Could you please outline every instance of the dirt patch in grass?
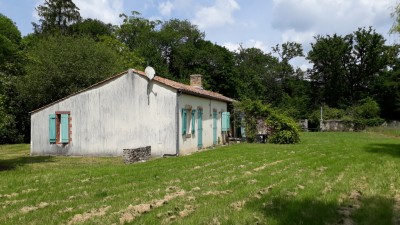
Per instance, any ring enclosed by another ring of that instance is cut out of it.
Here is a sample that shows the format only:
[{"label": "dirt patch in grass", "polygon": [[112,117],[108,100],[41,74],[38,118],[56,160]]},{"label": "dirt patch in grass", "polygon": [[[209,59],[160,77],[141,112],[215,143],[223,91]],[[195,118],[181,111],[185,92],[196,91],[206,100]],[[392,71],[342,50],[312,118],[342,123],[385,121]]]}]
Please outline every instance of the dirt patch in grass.
[{"label": "dirt patch in grass", "polygon": [[176,186],[170,186],[166,188],[165,191],[168,192],[172,192],[182,189]]},{"label": "dirt patch in grass", "polygon": [[44,208],[50,205],[48,204],[50,203],[44,202],[39,203],[37,206],[26,206],[22,208],[21,209],[20,211],[25,214],[38,209]]},{"label": "dirt patch in grass", "polygon": [[195,192],[200,191],[200,187],[194,187],[195,188],[191,188],[193,189],[191,190]]},{"label": "dirt patch in grass", "polygon": [[208,196],[210,195],[215,196],[220,196],[230,194],[234,192],[231,190],[226,190],[224,191],[209,191],[205,193],[203,193],[203,195]]},{"label": "dirt patch in grass", "polygon": [[21,202],[25,202],[26,200],[27,199],[23,199],[19,200],[7,200],[1,203],[0,202],[0,207],[1,205],[3,209],[4,209],[9,206],[11,206],[15,204],[17,204]]},{"label": "dirt patch in grass", "polygon": [[175,198],[182,196],[183,196],[187,193],[183,190],[181,190],[174,193],[167,194],[163,199],[158,199],[154,200],[149,203],[145,203],[136,205],[130,205],[126,208],[128,209],[123,210],[122,214],[119,220],[121,225],[122,224],[129,223],[133,221],[138,217],[143,214],[151,211],[152,209],[157,208],[165,204]]},{"label": "dirt patch in grass", "polygon": [[229,205],[231,206],[231,207],[238,211],[240,211],[242,209],[246,202],[245,200],[241,201],[235,202]]},{"label": "dirt patch in grass", "polygon": [[271,184],[273,185],[270,185],[267,187],[261,189],[257,191],[257,193],[252,196],[255,198],[260,199],[263,197],[261,196],[267,193],[271,190],[273,190],[271,189],[277,185],[275,184]]},{"label": "dirt patch in grass", "polygon": [[72,207],[67,207],[63,209],[58,211],[58,213],[62,214],[63,213],[71,212],[73,209]]},{"label": "dirt patch in grass", "polygon": [[24,194],[38,191],[38,189],[28,189],[26,190],[22,190],[22,192],[20,193]]},{"label": "dirt patch in grass", "polygon": [[355,224],[351,217],[351,216],[355,210],[359,209],[361,206],[361,200],[362,192],[360,191],[353,191],[348,195],[349,203],[344,206],[343,206],[338,209],[338,213],[341,215],[341,219],[334,225],[351,225]]},{"label": "dirt patch in grass", "polygon": [[209,185],[212,186],[216,186],[220,184],[220,183],[216,181],[213,181],[209,182]]},{"label": "dirt patch in grass", "polygon": [[332,191],[334,185],[335,185],[340,182],[341,182],[341,181],[344,177],[344,173],[340,173],[335,179],[335,180],[332,181],[334,182],[325,182],[325,186],[323,190],[322,189],[322,194],[326,194]]},{"label": "dirt patch in grass", "polygon": [[12,193],[10,194],[0,194],[0,198],[11,198],[16,197],[20,194],[16,193]]},{"label": "dirt patch in grass", "polygon": [[195,207],[192,205],[185,205],[183,210],[178,213],[179,217],[183,218],[184,217],[188,216],[189,215],[195,211]]},{"label": "dirt patch in grass", "polygon": [[400,196],[398,195],[397,194],[394,198],[393,213],[393,218],[392,220],[394,225],[400,225]]},{"label": "dirt patch in grass", "polygon": [[247,183],[250,184],[254,184],[258,182],[256,179],[251,179],[253,180],[248,180]]},{"label": "dirt patch in grass", "polygon": [[94,217],[103,216],[105,215],[107,211],[112,207],[110,206],[104,206],[98,209],[93,209],[90,211],[82,214],[78,214],[74,215],[72,219],[68,222],[69,225],[72,224],[81,223],[90,219]]},{"label": "dirt patch in grass", "polygon": [[267,167],[271,166],[276,165],[284,161],[285,160],[279,160],[277,161],[265,164],[263,166],[259,167],[253,169],[254,172],[257,172],[263,170]]},{"label": "dirt patch in grass", "polygon": [[177,207],[174,209],[177,211],[169,211],[165,213],[161,213],[157,214],[157,218],[166,217],[162,220],[162,224],[168,224],[176,220],[176,219],[183,218],[188,216],[195,211],[196,207],[192,205],[185,205],[182,210]]}]

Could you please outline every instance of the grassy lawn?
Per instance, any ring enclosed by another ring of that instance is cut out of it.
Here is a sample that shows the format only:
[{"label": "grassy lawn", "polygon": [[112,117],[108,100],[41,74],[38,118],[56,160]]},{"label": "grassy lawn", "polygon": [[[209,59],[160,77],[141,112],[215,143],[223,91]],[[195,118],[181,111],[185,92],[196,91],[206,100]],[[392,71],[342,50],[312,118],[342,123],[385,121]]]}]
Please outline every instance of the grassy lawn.
[{"label": "grassy lawn", "polygon": [[219,148],[184,157],[157,159],[144,163],[124,165],[121,158],[38,157],[29,157],[29,145],[9,145],[0,147],[0,224],[182,224],[275,224],[279,225],[294,224],[399,224],[400,218],[400,139],[373,133],[302,133],[302,143],[295,145],[250,144],[239,144]]}]

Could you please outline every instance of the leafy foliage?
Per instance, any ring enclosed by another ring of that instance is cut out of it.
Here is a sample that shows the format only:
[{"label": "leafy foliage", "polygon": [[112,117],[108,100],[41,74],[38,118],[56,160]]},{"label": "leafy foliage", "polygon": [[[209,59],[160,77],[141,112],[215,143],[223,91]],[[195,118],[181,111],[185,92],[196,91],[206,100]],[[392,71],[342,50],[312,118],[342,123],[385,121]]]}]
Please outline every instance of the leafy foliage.
[{"label": "leafy foliage", "polygon": [[18,89],[23,99],[27,99],[30,111],[32,110],[85,88],[101,80],[126,69],[122,67],[124,61],[120,54],[104,43],[98,42],[86,37],[49,36],[39,40],[27,49],[27,53],[29,60],[26,65],[26,75],[19,84]]},{"label": "leafy foliage", "polygon": [[244,119],[244,125],[246,129],[246,136],[249,142],[253,142],[257,133],[257,122],[260,120],[265,121],[271,132],[268,137],[268,141],[271,143],[282,144],[291,144],[298,143],[300,140],[298,127],[295,121],[289,117],[274,110],[271,106],[262,104],[261,101],[245,100],[235,106],[245,114]]},{"label": "leafy foliage", "polygon": [[57,33],[66,34],[69,26],[81,20],[81,17],[79,12],[79,8],[74,4],[72,0],[45,0],[44,5],[39,5],[36,9],[40,18],[39,20],[40,24],[32,23],[34,27],[35,33],[40,34],[50,34]]},{"label": "leafy foliage", "polygon": [[342,37],[337,35],[323,37],[317,35],[316,42],[312,44],[312,49],[308,54],[308,58],[313,64],[313,68],[309,71],[312,85],[315,90],[314,98],[320,103],[328,105],[332,107],[341,107],[351,105],[367,96],[367,94],[373,91],[377,75],[385,69],[388,63],[386,51],[385,41],[382,35],[378,34],[371,28],[367,29],[363,28],[351,34]]}]

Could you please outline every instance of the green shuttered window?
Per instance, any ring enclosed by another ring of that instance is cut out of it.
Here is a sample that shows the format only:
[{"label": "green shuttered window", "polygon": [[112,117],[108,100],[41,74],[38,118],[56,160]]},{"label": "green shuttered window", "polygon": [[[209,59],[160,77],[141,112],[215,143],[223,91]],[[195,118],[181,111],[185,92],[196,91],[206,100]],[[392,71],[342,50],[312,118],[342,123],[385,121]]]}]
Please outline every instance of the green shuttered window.
[{"label": "green shuttered window", "polygon": [[230,129],[230,113],[228,112],[223,112],[222,115],[222,125],[221,127],[222,131],[229,131]]},{"label": "green shuttered window", "polygon": [[54,114],[50,114],[49,117],[49,142],[52,143],[56,143],[56,115]]},{"label": "green shuttered window", "polygon": [[50,114],[49,117],[49,142],[51,143],[64,144],[68,144],[70,141],[70,117],[69,112],[63,111],[61,112],[56,112],[56,114]]},{"label": "green shuttered window", "polygon": [[186,109],[182,109],[182,134],[184,135],[186,134],[187,124],[187,113]]},{"label": "green shuttered window", "polygon": [[192,121],[191,126],[191,133],[194,134],[195,134],[195,116],[196,110],[192,110],[191,113],[191,117]]},{"label": "green shuttered window", "polygon": [[63,143],[68,143],[69,141],[69,115],[67,114],[61,114],[61,122],[60,126],[61,138],[60,142]]}]

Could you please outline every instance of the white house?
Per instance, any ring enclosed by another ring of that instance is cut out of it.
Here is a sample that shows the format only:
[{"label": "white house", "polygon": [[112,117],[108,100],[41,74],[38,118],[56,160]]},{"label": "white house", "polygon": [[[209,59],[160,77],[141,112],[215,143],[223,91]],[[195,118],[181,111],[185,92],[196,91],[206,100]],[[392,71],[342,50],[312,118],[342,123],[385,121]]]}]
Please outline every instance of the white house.
[{"label": "white house", "polygon": [[151,155],[160,156],[167,154],[176,155],[189,154],[200,149],[216,145],[224,142],[226,133],[229,129],[229,114],[226,106],[234,100],[214,92],[204,90],[201,86],[201,75],[191,75],[191,86],[156,76],[151,80],[142,72],[131,69],[127,71],[100,82],[90,87],[31,112],[31,155],[81,155],[104,156],[117,156],[122,155],[123,149],[151,146]]}]

